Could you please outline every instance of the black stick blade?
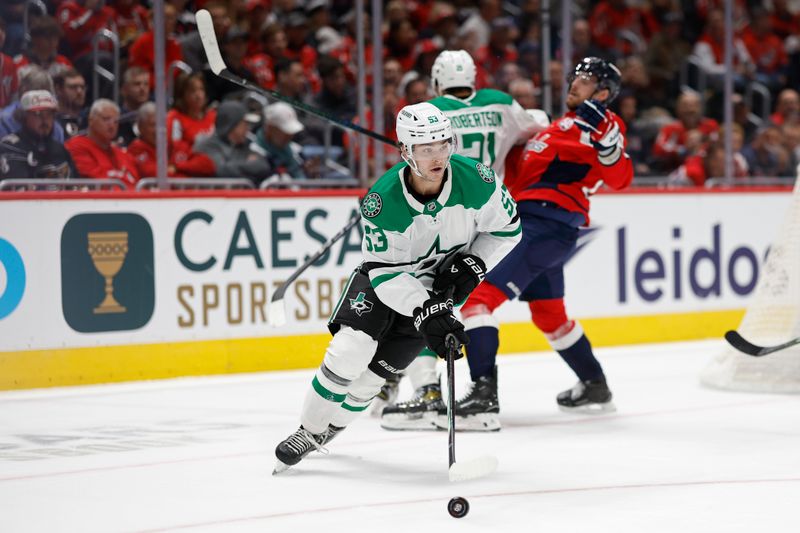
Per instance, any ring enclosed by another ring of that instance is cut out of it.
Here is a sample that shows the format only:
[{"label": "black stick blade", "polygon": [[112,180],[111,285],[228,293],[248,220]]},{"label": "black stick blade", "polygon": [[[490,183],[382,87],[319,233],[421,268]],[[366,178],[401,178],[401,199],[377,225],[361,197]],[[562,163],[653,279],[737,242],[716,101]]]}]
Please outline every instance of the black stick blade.
[{"label": "black stick blade", "polygon": [[795,345],[800,344],[800,338],[793,339],[785,343],[773,346],[759,346],[752,343],[743,338],[736,330],[730,330],[723,335],[732,347],[748,355],[756,357],[764,356]]}]

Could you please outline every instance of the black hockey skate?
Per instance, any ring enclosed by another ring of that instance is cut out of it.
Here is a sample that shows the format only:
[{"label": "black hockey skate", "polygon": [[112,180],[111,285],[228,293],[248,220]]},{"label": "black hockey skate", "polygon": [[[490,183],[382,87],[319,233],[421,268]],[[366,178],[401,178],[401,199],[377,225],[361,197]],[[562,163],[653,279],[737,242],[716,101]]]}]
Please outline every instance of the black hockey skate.
[{"label": "black hockey skate", "polygon": [[297,464],[312,451],[316,450],[327,453],[323,445],[331,440],[338,431],[331,435],[329,429],[320,434],[312,434],[300,425],[298,430],[280,443],[275,450],[275,454],[278,460],[274,469],[273,475],[280,473]]},{"label": "black hockey skate", "polygon": [[392,377],[386,380],[380,391],[374,398],[370,407],[370,415],[374,417],[381,417],[385,407],[395,404],[398,395],[401,376],[399,375],[393,375]]},{"label": "black hockey skate", "polygon": [[383,409],[381,420],[381,428],[392,430],[437,430],[436,418],[439,410],[444,407],[439,383],[421,386],[413,398],[407,401],[388,406]]},{"label": "black hockey skate", "polygon": [[579,381],[574,387],[558,394],[557,401],[560,410],[566,412],[577,412],[597,414],[617,411],[612,401],[612,394],[608,386],[604,377],[598,380]]},{"label": "black hockey skate", "polygon": [[[456,402],[454,411],[455,427],[456,431],[497,431],[501,429],[499,418],[499,404],[497,384],[497,368],[495,367],[493,374],[489,376],[483,376],[473,383],[471,389],[467,395]],[[447,409],[445,405],[440,409],[436,424],[443,429],[448,429]]]}]

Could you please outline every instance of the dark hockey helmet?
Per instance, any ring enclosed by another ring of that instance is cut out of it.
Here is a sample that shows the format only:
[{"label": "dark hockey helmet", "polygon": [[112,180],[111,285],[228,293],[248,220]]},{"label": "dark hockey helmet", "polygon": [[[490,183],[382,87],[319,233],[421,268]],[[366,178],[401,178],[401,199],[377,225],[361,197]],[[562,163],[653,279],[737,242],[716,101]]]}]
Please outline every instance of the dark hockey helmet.
[{"label": "dark hockey helmet", "polygon": [[586,57],[579,61],[571,73],[567,77],[568,84],[572,84],[575,79],[580,76],[592,76],[596,78],[597,82],[597,90],[609,89],[609,97],[604,103],[609,104],[614,100],[619,93],[621,86],[621,74],[618,68],[611,63],[597,57]]}]

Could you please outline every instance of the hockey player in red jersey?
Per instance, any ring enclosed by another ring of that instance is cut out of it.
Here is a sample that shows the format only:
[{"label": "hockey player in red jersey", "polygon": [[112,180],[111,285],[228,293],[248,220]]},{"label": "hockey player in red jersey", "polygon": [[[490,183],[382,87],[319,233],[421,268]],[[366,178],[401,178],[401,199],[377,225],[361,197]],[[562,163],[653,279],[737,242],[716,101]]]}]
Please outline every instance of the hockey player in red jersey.
[{"label": "hockey player in red jersey", "polygon": [[[473,383],[470,392],[455,405],[458,429],[491,431],[500,429],[495,360],[499,344],[497,319],[491,313],[504,302],[514,298],[529,302],[533,322],[579,378],[578,384],[556,396],[561,410],[600,412],[614,410],[605,376],[579,323],[567,317],[563,303],[564,285],[563,266],[576,247],[579,227],[588,225],[590,197],[603,183],[617,190],[628,186],[633,179],[633,166],[625,150],[625,125],[618,116],[606,109],[620,90],[621,74],[614,65],[594,56],[580,61],[568,78],[567,113],[529,141],[518,164],[508,167],[505,183],[516,201],[523,226],[523,238],[519,245],[496,266],[470,296],[461,311],[469,339],[467,354]],[[441,410],[437,425],[447,427],[445,413]]]}]

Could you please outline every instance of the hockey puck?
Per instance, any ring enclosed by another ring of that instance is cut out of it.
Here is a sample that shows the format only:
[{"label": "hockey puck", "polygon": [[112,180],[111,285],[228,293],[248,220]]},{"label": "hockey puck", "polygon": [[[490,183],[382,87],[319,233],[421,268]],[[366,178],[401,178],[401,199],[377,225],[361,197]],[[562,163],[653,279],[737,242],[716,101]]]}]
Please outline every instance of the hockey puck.
[{"label": "hockey puck", "polygon": [[449,501],[448,506],[448,511],[451,516],[455,518],[461,518],[467,515],[469,511],[469,503],[465,498],[461,497],[454,497]]}]

